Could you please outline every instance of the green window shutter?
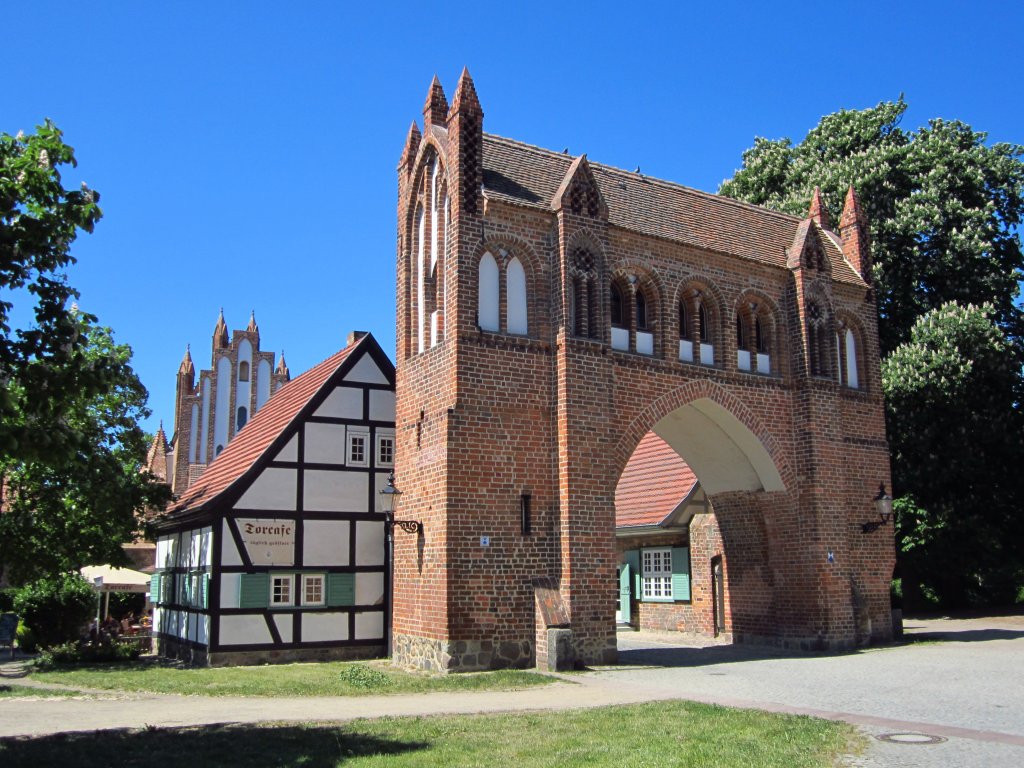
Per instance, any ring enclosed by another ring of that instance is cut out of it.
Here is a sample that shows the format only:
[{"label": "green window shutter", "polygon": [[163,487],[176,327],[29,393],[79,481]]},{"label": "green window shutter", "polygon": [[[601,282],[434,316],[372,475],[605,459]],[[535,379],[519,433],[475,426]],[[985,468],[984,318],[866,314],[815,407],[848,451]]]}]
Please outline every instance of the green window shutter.
[{"label": "green window shutter", "polygon": [[161,574],[155,573],[151,576],[150,585],[150,602],[157,603],[161,602]]},{"label": "green window shutter", "polygon": [[265,573],[240,574],[239,604],[239,608],[264,608],[269,606],[269,574]]},{"label": "green window shutter", "polygon": [[672,548],[672,578],[673,600],[680,601],[691,601],[690,574],[690,561],[688,548]]},{"label": "green window shutter", "polygon": [[209,609],[209,597],[211,573],[203,573],[200,578],[201,578],[200,585],[201,595],[200,608]]},{"label": "green window shutter", "polygon": [[340,606],[353,605],[355,602],[354,587],[354,574],[350,573],[332,573],[327,575],[326,585],[327,589],[326,602],[327,606]]},{"label": "green window shutter", "polygon": [[630,570],[632,583],[632,598],[639,601],[642,600],[642,589],[640,563],[641,559],[640,550],[631,550],[624,553],[624,559]]}]

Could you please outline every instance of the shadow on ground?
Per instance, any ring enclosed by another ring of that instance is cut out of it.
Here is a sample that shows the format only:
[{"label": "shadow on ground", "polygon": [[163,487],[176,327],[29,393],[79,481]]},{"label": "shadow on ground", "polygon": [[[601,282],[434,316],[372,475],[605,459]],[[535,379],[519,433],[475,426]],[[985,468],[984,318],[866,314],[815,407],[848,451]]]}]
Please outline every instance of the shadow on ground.
[{"label": "shadow on ground", "polygon": [[186,762],[189,768],[204,768],[208,766],[242,765],[248,768],[268,768],[272,766],[332,767],[354,758],[373,755],[392,756],[427,748],[423,742],[389,740],[352,732],[343,726],[300,726],[212,725],[199,727],[171,728],[147,728],[140,730],[107,730],[103,732],[0,739],[0,765],[11,768],[67,765],[77,768],[108,768],[113,765],[128,768],[166,767]]},{"label": "shadow on ground", "polygon": [[935,642],[980,642],[996,640],[1011,640],[1024,638],[1024,631],[993,628],[972,630],[913,631],[911,627],[907,627],[908,633],[905,638],[909,643],[930,641]]}]

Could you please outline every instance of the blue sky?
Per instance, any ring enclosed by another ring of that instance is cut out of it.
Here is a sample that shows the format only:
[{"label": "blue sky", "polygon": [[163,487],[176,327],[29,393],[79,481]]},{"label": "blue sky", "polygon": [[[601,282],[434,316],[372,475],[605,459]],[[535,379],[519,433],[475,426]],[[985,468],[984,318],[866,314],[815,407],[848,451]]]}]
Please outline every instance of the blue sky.
[{"label": "blue sky", "polygon": [[210,367],[209,342],[221,306],[231,328],[243,328],[254,308],[265,349],[283,350],[294,376],[337,350],[351,329],[370,330],[393,357],[396,167],[409,123],[418,120],[431,78],[437,73],[450,99],[462,66],[469,66],[485,111],[485,131],[604,162],[710,191],[733,173],[755,136],[801,138],[825,113],[866,107],[904,95],[910,107],[903,125],[912,129],[935,117],[963,119],[995,141],[1024,142],[1024,94],[1019,43],[1024,4],[984,2],[822,3],[518,3],[176,2],[34,2],[3,5],[5,71],[0,131],[30,130],[48,116],[63,130],[80,163],[63,178],[69,188],[85,181],[100,192],[105,216],[93,235],[79,238],[69,280],[82,292],[81,303],[135,350],[134,367],[151,393],[151,431],[160,418],[171,421],[175,371],[188,342],[198,367]]}]

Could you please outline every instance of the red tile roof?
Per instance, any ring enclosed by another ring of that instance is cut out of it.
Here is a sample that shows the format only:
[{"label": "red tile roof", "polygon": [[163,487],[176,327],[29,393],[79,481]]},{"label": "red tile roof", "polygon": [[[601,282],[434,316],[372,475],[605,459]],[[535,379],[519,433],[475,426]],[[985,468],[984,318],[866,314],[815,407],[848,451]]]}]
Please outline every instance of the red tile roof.
[{"label": "red tile roof", "polygon": [[275,441],[338,369],[346,359],[367,337],[362,337],[286,384],[274,394],[208,467],[201,477],[190,486],[179,499],[169,507],[167,515],[171,516],[199,508],[223,493],[244,475],[271,447]]},{"label": "red tile roof", "polygon": [[[787,251],[793,244],[800,218],[587,160],[608,209],[608,222],[620,228],[784,268],[787,263]],[[486,133],[483,138],[484,170],[484,193],[487,198],[550,211],[552,199],[576,158]],[[845,259],[833,238],[821,238],[833,268],[833,278],[840,282],[864,285],[863,280]],[[443,129],[431,126],[439,139]]]},{"label": "red tile roof", "polygon": [[648,432],[641,441],[629,461],[618,483],[615,496],[616,524],[617,528],[658,525],[663,522],[691,492],[697,482],[697,478],[684,460],[661,438],[653,432]]}]

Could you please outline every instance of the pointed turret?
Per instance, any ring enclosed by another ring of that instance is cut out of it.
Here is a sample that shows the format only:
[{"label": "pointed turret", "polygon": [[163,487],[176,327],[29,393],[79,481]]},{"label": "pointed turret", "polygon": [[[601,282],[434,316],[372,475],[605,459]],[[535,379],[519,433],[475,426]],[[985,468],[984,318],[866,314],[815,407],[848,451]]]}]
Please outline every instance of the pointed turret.
[{"label": "pointed turret", "polygon": [[464,67],[459,79],[451,107],[451,116],[453,116],[461,111],[471,111],[479,113],[482,118],[482,108],[477,95],[474,83],[468,71],[468,68]]},{"label": "pointed turret", "polygon": [[228,331],[224,317],[223,308],[221,308],[219,315],[213,334],[213,349],[214,353],[219,349],[227,348],[229,345],[229,338]]},{"label": "pointed turret", "polygon": [[418,151],[422,136],[418,127],[417,123],[413,121],[408,132],[407,137],[399,163],[399,170],[404,169],[408,172],[411,168]]},{"label": "pointed turret", "polygon": [[840,235],[843,245],[843,254],[846,259],[869,284],[871,280],[870,244],[867,219],[861,208],[858,197],[852,184],[848,190],[845,200],[840,220]]},{"label": "pointed turret", "polygon": [[179,367],[179,375],[193,376],[195,371],[193,362],[190,353],[190,345],[186,344],[186,351]]},{"label": "pointed turret", "polygon": [[425,130],[428,130],[430,125],[434,124],[444,126],[446,121],[449,108],[447,100],[440,82],[436,74],[431,83],[426,100],[423,113],[424,114]]},{"label": "pointed turret", "polygon": [[284,381],[290,380],[290,372],[286,364],[284,352],[283,349],[275,370],[275,375],[282,377]]},{"label": "pointed turret", "polygon": [[168,482],[168,466],[167,455],[170,448],[164,431],[162,419],[147,454],[146,469],[151,473],[165,482]]},{"label": "pointed turret", "polygon": [[465,67],[460,77],[448,117],[449,158],[454,160],[454,179],[458,194],[453,196],[457,203],[459,213],[477,214],[483,179],[483,112],[469,71]]},{"label": "pointed turret", "polygon": [[259,333],[259,328],[255,320],[254,310],[252,310],[247,328],[247,332],[252,333],[256,335],[257,343],[258,345]]},{"label": "pointed turret", "polygon": [[827,230],[831,228],[829,213],[822,197],[820,188],[816,186],[811,201],[809,213],[809,217],[813,220],[821,227]]}]

